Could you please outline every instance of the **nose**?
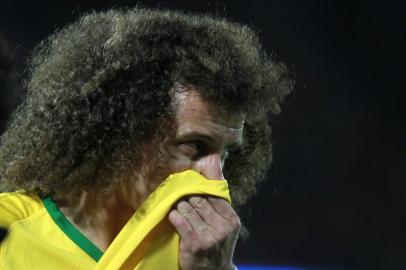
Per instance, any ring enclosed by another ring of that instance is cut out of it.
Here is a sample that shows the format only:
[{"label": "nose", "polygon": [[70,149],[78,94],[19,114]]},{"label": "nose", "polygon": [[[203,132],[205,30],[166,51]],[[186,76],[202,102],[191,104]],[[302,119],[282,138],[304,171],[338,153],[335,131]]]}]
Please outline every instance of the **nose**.
[{"label": "nose", "polygon": [[224,180],[222,169],[221,155],[218,153],[213,153],[211,154],[206,156],[197,161],[194,167],[194,170],[198,171],[200,173],[208,179],[215,180]]}]

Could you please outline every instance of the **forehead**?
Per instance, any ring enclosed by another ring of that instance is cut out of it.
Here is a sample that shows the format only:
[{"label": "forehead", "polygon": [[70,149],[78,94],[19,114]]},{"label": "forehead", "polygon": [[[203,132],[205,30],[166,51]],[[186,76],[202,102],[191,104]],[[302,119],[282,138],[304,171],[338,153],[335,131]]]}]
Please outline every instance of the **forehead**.
[{"label": "forehead", "polygon": [[173,92],[173,98],[175,110],[175,116],[179,133],[194,132],[200,132],[204,133],[211,132],[216,135],[224,137],[229,137],[229,139],[238,141],[242,140],[242,132],[244,124],[244,115],[240,114],[226,112],[217,108],[206,99],[196,90],[190,87],[186,88],[181,88]]},{"label": "forehead", "polygon": [[231,128],[239,129],[243,128],[245,116],[239,113],[231,113],[220,109],[213,104],[208,100],[201,96],[201,94],[191,86],[186,87],[184,86],[179,88],[173,92],[173,101],[175,109],[176,114],[176,118],[194,118],[196,117],[209,120],[209,119],[220,124],[225,124]]}]

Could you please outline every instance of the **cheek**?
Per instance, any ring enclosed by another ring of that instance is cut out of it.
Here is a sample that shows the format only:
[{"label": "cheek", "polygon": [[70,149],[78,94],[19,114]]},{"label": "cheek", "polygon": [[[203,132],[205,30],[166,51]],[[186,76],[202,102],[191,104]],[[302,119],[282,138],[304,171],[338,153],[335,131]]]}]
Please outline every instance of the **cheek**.
[{"label": "cheek", "polygon": [[187,162],[186,160],[176,159],[165,159],[167,160],[162,160],[157,167],[148,178],[149,178],[149,189],[152,191],[170,175],[174,173],[176,173],[184,171],[188,169],[192,169],[192,167],[191,162]]},{"label": "cheek", "polygon": [[161,150],[159,159],[155,166],[154,170],[156,178],[162,179],[162,180],[169,176],[170,174],[184,171],[188,169],[193,169],[193,162],[190,158],[179,151],[174,145],[173,147],[169,147]]},{"label": "cheek", "polygon": [[164,157],[160,163],[160,169],[168,175],[172,173],[180,172],[185,170],[190,169],[193,167],[193,163],[191,159],[188,157],[184,155],[178,154],[179,155],[173,154]]},{"label": "cheek", "polygon": [[193,164],[192,160],[188,157],[181,153],[177,147],[173,145],[160,146],[160,150],[156,160],[153,164],[153,167],[151,171],[155,179],[164,179],[173,173],[180,172],[192,168]]}]

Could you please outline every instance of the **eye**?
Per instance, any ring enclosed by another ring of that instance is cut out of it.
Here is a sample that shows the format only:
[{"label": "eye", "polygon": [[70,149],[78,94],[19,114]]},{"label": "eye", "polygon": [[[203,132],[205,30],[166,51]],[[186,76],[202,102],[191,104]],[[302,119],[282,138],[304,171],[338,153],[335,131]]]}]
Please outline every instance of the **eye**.
[{"label": "eye", "polygon": [[208,148],[205,142],[195,140],[193,141],[189,141],[180,143],[180,146],[183,152],[189,156],[196,158],[203,156],[208,153]]}]

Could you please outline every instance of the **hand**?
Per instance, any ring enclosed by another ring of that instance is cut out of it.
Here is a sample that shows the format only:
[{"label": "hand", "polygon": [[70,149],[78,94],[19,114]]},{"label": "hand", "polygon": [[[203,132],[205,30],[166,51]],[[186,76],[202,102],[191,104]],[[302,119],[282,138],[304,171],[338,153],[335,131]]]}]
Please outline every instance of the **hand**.
[{"label": "hand", "polygon": [[232,259],[236,243],[241,225],[239,217],[229,203],[223,199],[212,197],[205,198],[198,196],[194,196],[177,203],[176,208],[169,213],[169,220],[175,228],[180,236],[180,253],[179,262],[182,270],[232,270],[234,267]]}]

